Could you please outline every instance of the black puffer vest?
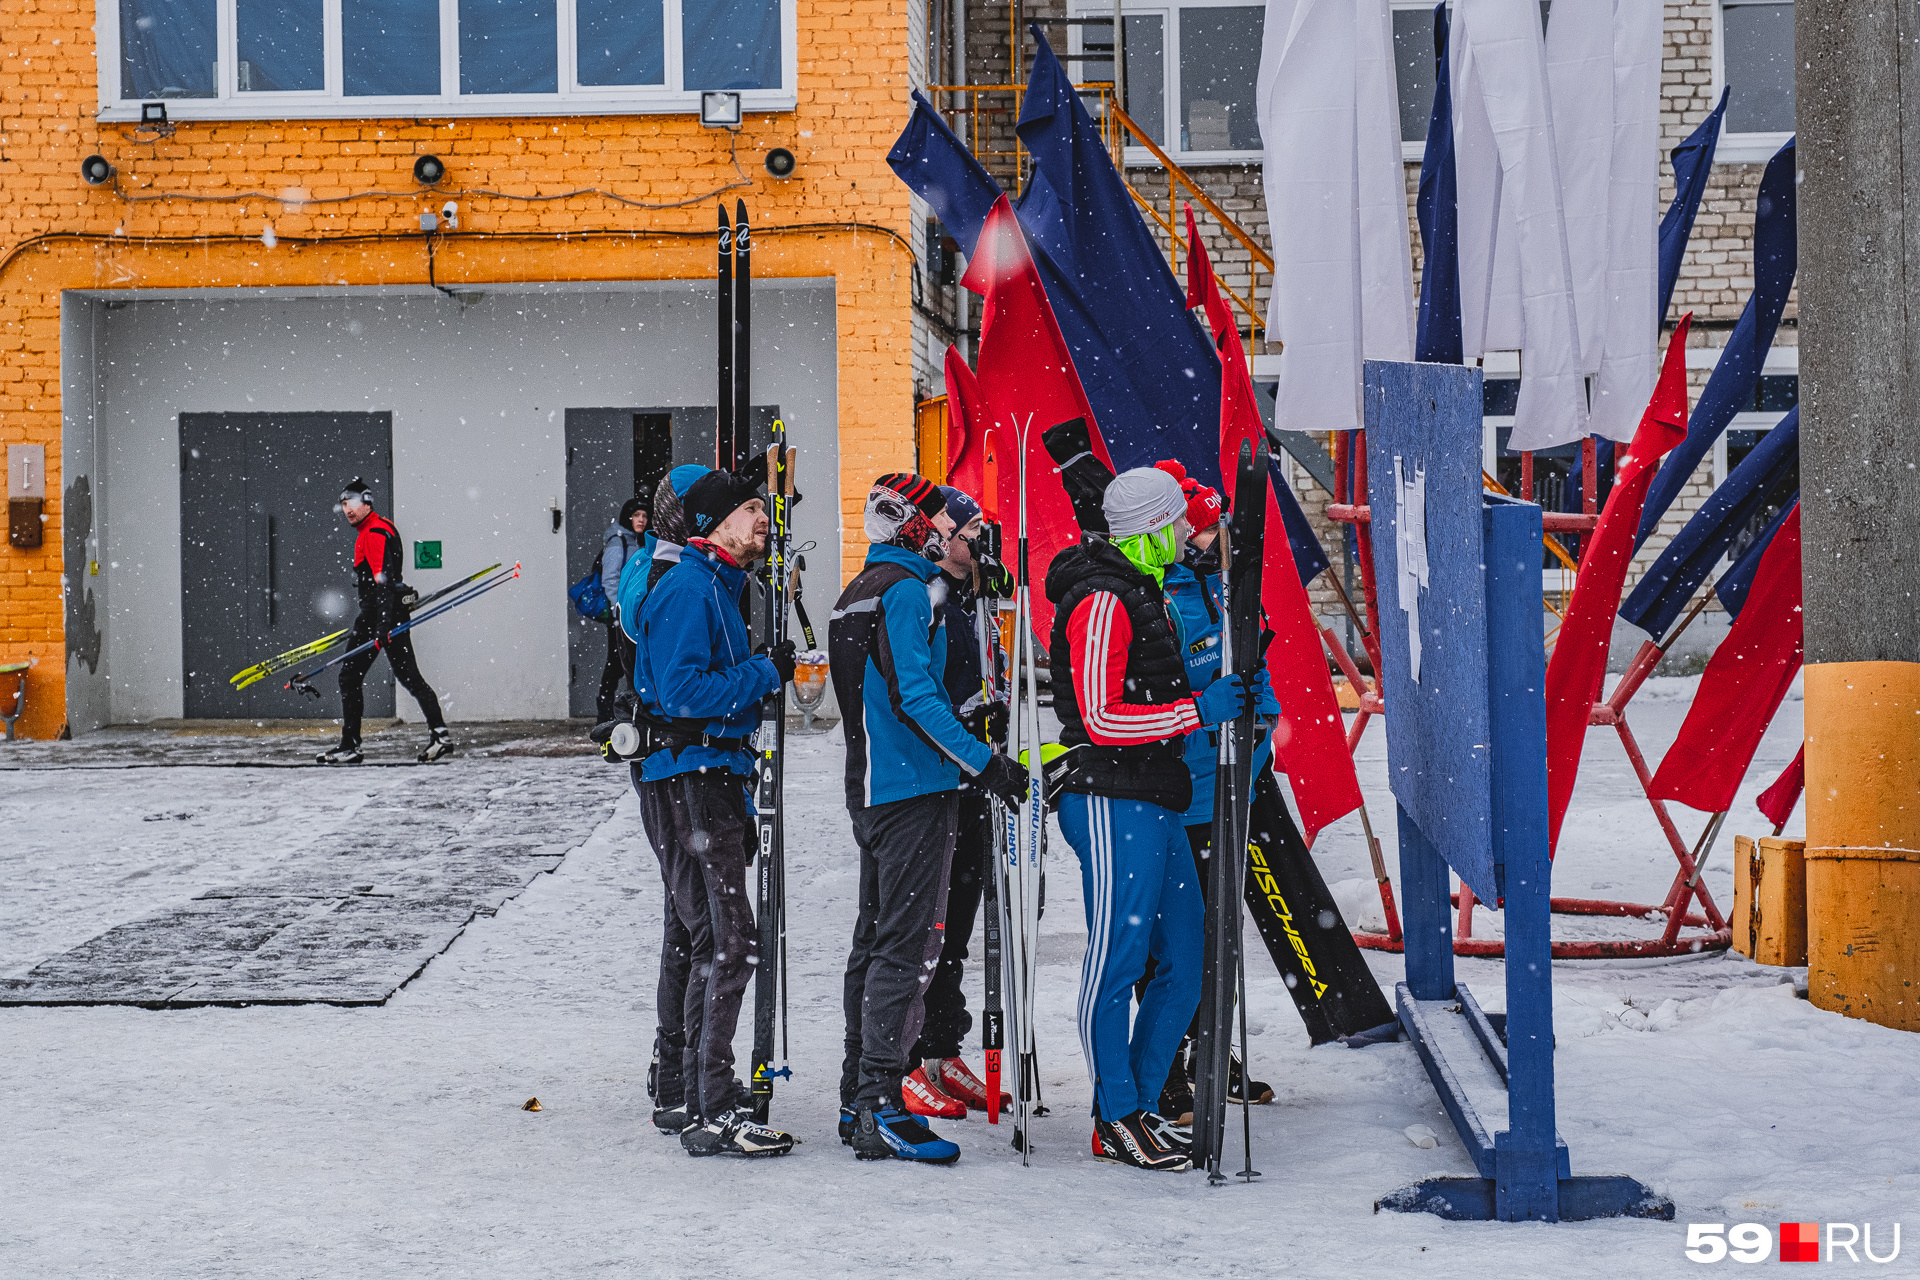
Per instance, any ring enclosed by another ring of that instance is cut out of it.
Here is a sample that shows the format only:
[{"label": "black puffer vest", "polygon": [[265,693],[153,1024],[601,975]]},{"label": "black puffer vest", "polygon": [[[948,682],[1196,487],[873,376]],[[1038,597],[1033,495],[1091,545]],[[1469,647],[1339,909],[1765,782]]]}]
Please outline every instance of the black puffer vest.
[{"label": "black puffer vest", "polygon": [[1104,540],[1089,538],[1057,555],[1047,573],[1046,595],[1056,608],[1049,651],[1055,712],[1061,724],[1061,744],[1069,749],[1050,785],[1051,790],[1144,801],[1182,814],[1192,802],[1192,782],[1183,759],[1184,735],[1146,744],[1113,747],[1094,744],[1086,728],[1069,662],[1068,623],[1076,607],[1096,591],[1113,593],[1127,613],[1132,633],[1125,669],[1125,698],[1130,703],[1166,705],[1192,697],[1174,624],[1159,584],[1136,569],[1118,548]]}]

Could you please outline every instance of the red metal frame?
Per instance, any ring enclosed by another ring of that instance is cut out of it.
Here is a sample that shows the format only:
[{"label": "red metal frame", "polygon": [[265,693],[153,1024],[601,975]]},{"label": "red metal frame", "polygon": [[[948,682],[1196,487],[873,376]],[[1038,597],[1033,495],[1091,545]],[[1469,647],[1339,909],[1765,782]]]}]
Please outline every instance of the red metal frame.
[{"label": "red metal frame", "polygon": [[[1731,941],[1730,927],[1700,879],[1700,861],[1718,833],[1720,814],[1711,820],[1696,847],[1688,848],[1664,802],[1650,795],[1652,774],[1625,717],[1625,707],[1666,652],[1704,606],[1705,597],[1662,643],[1646,642],[1609,698],[1591,709],[1589,725],[1613,725],[1679,865],[1673,884],[1659,905],[1589,899],[1551,898],[1554,914],[1647,918],[1664,915],[1666,923],[1659,939],[1555,941],[1550,951],[1554,959],[1606,959],[1668,957],[1727,950]],[[1354,526],[1368,624],[1362,639],[1377,678],[1381,663],[1375,621],[1379,615],[1371,552],[1370,507],[1350,501],[1344,462],[1353,453],[1354,489],[1366,493],[1365,431],[1335,433],[1335,501],[1326,508],[1329,519]],[[1371,716],[1385,714],[1378,687],[1365,682],[1351,657],[1325,628],[1322,636],[1331,656],[1360,697],[1360,708],[1348,733],[1349,751],[1355,750]],[[1586,481],[1581,513],[1543,512],[1543,530],[1549,532],[1590,532],[1598,525],[1593,441],[1583,442]],[[1459,910],[1454,939],[1455,955],[1485,957],[1504,956],[1504,941],[1472,938],[1473,892],[1464,886],[1452,897]],[[1389,927],[1388,934],[1354,932],[1355,941],[1364,948],[1400,953],[1403,944],[1389,884],[1381,882]],[[1522,454],[1522,494],[1531,494],[1532,455]],[[1680,937],[1681,928],[1709,928],[1705,936]],[[1697,900],[1701,913],[1688,913]]]}]

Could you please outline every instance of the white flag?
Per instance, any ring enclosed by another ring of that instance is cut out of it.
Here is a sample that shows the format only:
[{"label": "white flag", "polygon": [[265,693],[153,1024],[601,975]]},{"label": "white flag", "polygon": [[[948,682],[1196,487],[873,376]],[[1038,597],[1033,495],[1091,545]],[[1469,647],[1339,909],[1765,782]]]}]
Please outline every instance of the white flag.
[{"label": "white flag", "polygon": [[1543,449],[1580,439],[1587,431],[1586,391],[1538,5],[1534,0],[1457,0],[1449,41],[1461,231],[1460,277],[1465,355],[1519,348],[1522,374],[1511,449]]},{"label": "white flag", "polygon": [[1276,422],[1294,430],[1349,430],[1362,426],[1361,379],[1364,358],[1411,360],[1413,349],[1411,267],[1388,0],[1268,0],[1257,100],[1265,157],[1263,173],[1275,270],[1268,315],[1268,338],[1284,343],[1276,397]]}]

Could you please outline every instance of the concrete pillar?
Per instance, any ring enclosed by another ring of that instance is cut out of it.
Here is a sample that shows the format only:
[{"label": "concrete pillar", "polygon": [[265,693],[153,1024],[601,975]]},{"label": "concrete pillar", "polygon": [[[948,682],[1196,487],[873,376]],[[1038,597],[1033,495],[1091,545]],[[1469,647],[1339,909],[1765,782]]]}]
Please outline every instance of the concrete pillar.
[{"label": "concrete pillar", "polygon": [[1920,1031],[1920,313],[1920,85],[1920,6],[1865,0],[1797,0],[1795,16],[1801,348],[1801,464],[1806,662],[1807,812],[1810,996],[1816,1004],[1888,1025]]}]

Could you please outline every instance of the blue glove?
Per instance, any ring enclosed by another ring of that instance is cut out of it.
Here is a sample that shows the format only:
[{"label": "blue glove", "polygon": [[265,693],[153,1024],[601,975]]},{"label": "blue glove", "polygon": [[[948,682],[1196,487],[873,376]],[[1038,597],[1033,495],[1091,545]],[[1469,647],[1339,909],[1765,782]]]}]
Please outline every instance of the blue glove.
[{"label": "blue glove", "polygon": [[1228,673],[1221,676],[1196,698],[1196,705],[1203,725],[1212,725],[1235,719],[1251,710],[1251,698],[1239,673]]}]

